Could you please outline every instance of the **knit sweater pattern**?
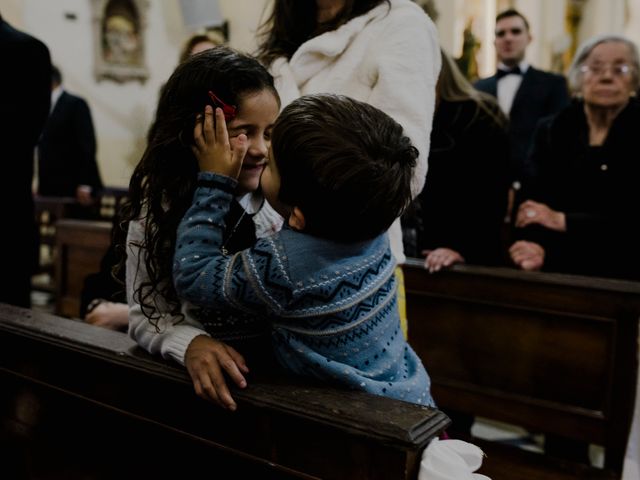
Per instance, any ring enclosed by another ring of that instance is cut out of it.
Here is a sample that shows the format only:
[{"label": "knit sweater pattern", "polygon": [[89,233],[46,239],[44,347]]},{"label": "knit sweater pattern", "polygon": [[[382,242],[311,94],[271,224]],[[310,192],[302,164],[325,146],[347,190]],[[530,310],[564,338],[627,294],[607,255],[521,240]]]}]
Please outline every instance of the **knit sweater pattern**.
[{"label": "knit sweater pattern", "polygon": [[275,357],[284,368],[299,375],[409,402],[433,406],[429,378],[420,360],[404,338],[400,328],[394,270],[395,264],[386,233],[372,240],[349,244],[339,243],[286,228],[273,236],[258,240],[254,247],[230,256],[223,255],[220,249],[224,227],[224,217],[229,207],[236,180],[204,171],[200,176],[193,203],[179,226],[174,264],[174,282],[179,295],[189,306],[189,314],[196,318],[214,314],[221,323],[228,317],[231,324],[242,318],[259,320],[270,327]]}]

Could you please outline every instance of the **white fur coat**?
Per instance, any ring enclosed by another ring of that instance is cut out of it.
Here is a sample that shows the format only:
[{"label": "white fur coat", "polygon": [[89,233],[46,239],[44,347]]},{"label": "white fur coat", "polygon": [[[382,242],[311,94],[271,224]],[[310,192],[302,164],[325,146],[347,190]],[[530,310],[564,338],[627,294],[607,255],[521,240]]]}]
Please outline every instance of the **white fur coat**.
[{"label": "white fur coat", "polygon": [[[346,95],[379,108],[400,123],[420,154],[412,182],[412,193],[414,197],[422,190],[426,178],[431,129],[435,103],[435,88],[441,64],[441,59],[436,27],[423,10],[410,0],[391,0],[391,9],[387,3],[383,3],[362,16],[356,17],[336,30],[325,33],[304,42],[288,62],[285,58],[277,58],[270,67],[283,107],[301,95],[316,93],[333,93]],[[397,220],[389,231],[392,249],[399,263],[404,262],[400,224]]]}]

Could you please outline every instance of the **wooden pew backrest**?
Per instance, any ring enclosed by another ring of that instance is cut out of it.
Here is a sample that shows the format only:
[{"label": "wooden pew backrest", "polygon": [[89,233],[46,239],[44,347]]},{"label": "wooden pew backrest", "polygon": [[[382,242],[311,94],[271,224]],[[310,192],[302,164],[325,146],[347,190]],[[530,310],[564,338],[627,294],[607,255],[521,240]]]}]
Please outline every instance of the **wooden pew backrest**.
[{"label": "wooden pew backrest", "polygon": [[64,219],[56,222],[56,282],[56,314],[63,316],[78,318],[80,311],[81,294],[86,276],[100,271],[100,263],[111,242],[112,222]]},{"label": "wooden pew backrest", "polygon": [[638,322],[640,315],[640,283],[460,265],[444,272],[429,274],[417,260],[409,260],[405,270],[410,343],[424,362],[432,378],[434,398],[440,407],[519,425],[533,432],[549,433],[605,446],[605,467],[620,473],[633,410],[637,370]]}]

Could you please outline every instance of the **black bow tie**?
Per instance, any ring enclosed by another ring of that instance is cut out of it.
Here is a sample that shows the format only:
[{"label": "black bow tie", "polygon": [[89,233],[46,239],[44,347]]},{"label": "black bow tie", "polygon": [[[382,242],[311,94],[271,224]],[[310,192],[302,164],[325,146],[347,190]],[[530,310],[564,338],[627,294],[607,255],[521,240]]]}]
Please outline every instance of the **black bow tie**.
[{"label": "black bow tie", "polygon": [[510,69],[498,69],[496,75],[497,79],[499,79],[507,75],[511,74],[522,75],[522,71],[521,71],[519,66],[517,66]]}]

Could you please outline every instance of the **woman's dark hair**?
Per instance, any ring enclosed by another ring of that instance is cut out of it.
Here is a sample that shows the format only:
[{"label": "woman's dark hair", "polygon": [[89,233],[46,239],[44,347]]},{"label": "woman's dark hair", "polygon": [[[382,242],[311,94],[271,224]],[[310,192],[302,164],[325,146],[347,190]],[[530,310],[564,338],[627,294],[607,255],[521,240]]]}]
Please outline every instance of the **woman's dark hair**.
[{"label": "woman's dark hair", "polygon": [[478,90],[468,81],[450,55],[448,55],[441,47],[441,54],[442,64],[437,83],[436,90],[437,104],[440,99],[451,102],[461,102],[472,100],[476,105],[476,112],[474,117],[481,113],[493,120],[496,124],[503,128],[507,127],[508,121],[507,117],[501,110],[494,96]]},{"label": "woman's dark hair", "polygon": [[386,231],[395,219],[399,218],[411,200],[411,180],[418,152],[397,122],[380,110],[368,104],[340,95],[321,94],[303,96],[288,105],[277,119],[272,132],[272,151],[280,177],[280,187],[278,199],[287,205],[299,207],[305,217],[305,231],[313,235],[341,242],[354,242],[370,239]]},{"label": "woman's dark hair", "polygon": [[522,19],[526,29],[528,31],[530,30],[530,26],[528,21],[524,15],[515,9],[511,8],[506,10],[499,13],[496,17],[496,23],[505,18],[518,17]]},{"label": "woman's dark hair", "polygon": [[177,67],[162,90],[153,125],[150,130],[146,149],[130,180],[128,200],[123,207],[122,220],[118,229],[118,242],[120,253],[119,268],[123,268],[126,257],[126,234],[129,222],[141,219],[146,223],[143,243],[139,246],[145,249],[140,261],[146,268],[148,277],[133,294],[145,314],[155,326],[160,316],[154,298],[157,294],[163,296],[170,314],[179,314],[180,306],[172,281],[172,265],[178,224],[191,204],[194,192],[198,170],[197,160],[191,150],[196,115],[203,111],[208,99],[208,92],[212,91],[227,104],[236,106],[241,110],[243,97],[267,89],[278,99],[272,77],[255,58],[237,52],[227,47],[216,47],[191,57]]},{"label": "woman's dark hair", "polygon": [[316,20],[317,16],[317,9],[316,0],[275,0],[272,12],[268,19],[260,26],[259,34],[262,39],[258,52],[258,57],[264,65],[269,65],[276,58],[282,56],[290,59],[298,48],[309,39],[328,31],[334,30],[343,24],[356,17],[361,16],[382,3],[386,3],[390,6],[390,0],[346,0],[344,7],[332,21],[326,23],[318,24]]}]

